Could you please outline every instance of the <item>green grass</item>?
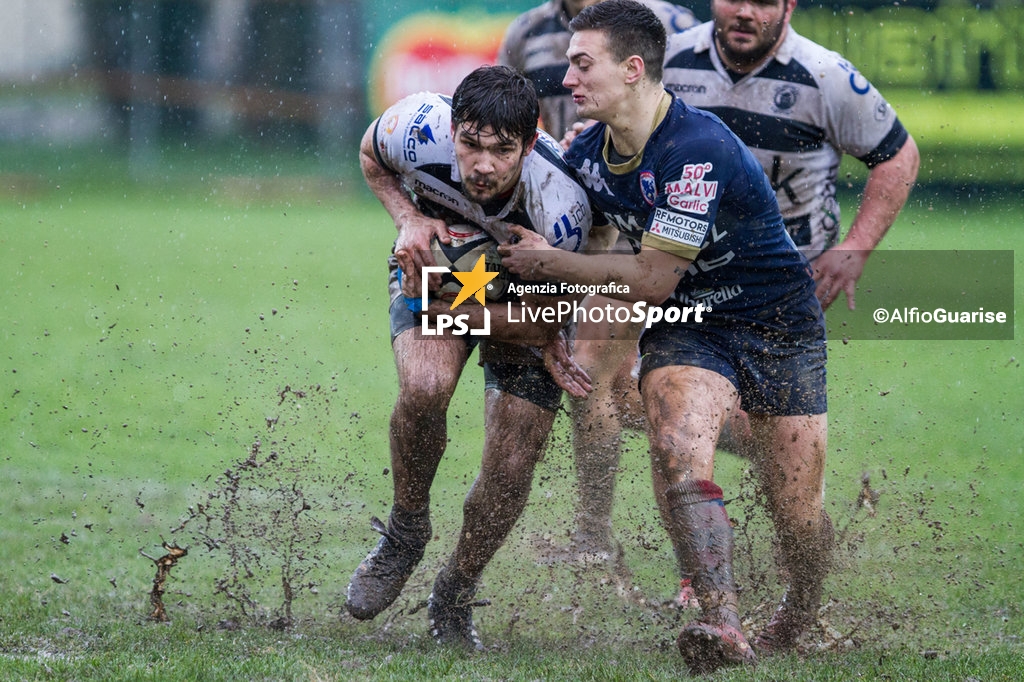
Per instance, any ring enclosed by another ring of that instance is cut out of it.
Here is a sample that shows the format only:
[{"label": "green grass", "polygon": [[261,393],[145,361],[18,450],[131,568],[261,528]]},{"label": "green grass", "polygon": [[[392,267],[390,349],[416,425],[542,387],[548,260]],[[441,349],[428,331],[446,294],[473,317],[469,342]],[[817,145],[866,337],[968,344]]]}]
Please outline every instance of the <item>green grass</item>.
[{"label": "green grass", "polygon": [[[357,192],[267,172],[260,186],[210,173],[197,187],[179,167],[159,189],[100,174],[87,158],[55,174],[31,174],[9,159],[2,171],[22,180],[0,204],[0,470],[4,491],[0,503],[0,679],[676,679],[683,673],[672,642],[687,614],[657,605],[674,594],[672,555],[652,509],[644,441],[630,437],[619,474],[616,521],[634,579],[631,592],[603,574],[535,563],[536,537],[563,538],[569,529],[573,477],[562,415],[521,524],[486,572],[480,594],[493,602],[476,614],[489,654],[468,658],[435,649],[427,638],[422,603],[458,527],[461,502],[476,470],[482,436],[479,372],[468,371],[451,410],[451,445],[432,492],[436,540],[397,605],[371,623],[357,623],[340,609],[348,575],[375,540],[367,521],[388,507],[387,418],[395,391],[382,277],[393,229],[378,206]],[[1018,341],[856,341],[830,343],[830,451],[827,504],[843,535],[841,564],[828,585],[827,630],[814,635],[825,651],[764,663],[755,671],[722,671],[714,679],[1020,679],[1024,588],[1017,577],[1024,555],[1018,528],[1024,478],[1021,349]],[[888,249],[1022,249],[1020,203],[1013,197],[949,198],[918,189],[886,243]],[[744,612],[752,628],[763,622],[778,593],[766,533],[742,461],[724,454],[718,463],[737,526]],[[164,597],[171,623],[148,621],[154,566],[163,539],[190,549],[171,572]],[[855,505],[865,472],[880,496],[875,517]],[[290,571],[292,627],[282,631],[269,625],[285,613],[281,571]],[[1018,254],[1014,291],[1024,283]]]}]

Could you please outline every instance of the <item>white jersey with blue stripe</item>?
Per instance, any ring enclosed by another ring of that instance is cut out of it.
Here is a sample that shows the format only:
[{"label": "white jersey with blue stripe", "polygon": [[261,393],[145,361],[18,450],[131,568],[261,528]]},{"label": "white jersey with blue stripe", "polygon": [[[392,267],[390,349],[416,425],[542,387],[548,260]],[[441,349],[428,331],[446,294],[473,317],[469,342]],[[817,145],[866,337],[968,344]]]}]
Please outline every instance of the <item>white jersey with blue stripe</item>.
[{"label": "white jersey with blue stripe", "polygon": [[552,245],[570,251],[583,251],[591,224],[591,212],[585,191],[576,181],[572,171],[563,161],[559,144],[541,130],[535,148],[525,157],[519,181],[509,198],[485,206],[474,202],[463,193],[452,134],[450,98],[434,93],[418,93],[404,98],[386,110],[379,118],[373,133],[373,145],[377,160],[383,167],[398,175],[424,214],[453,223],[469,222],[482,228],[499,242],[506,242],[511,235],[509,225],[516,224],[539,233]]},{"label": "white jersey with blue stripe", "polygon": [[713,112],[751,149],[768,175],[790,234],[807,257],[812,259],[837,243],[840,235],[840,214],[836,196],[836,183],[842,154],[853,155],[871,168],[895,156],[909,136],[883,96],[843,57],[797,34],[790,26],[774,57],[756,70],[741,77],[726,70],[714,46],[712,21],[669,39],[664,72],[664,86],[690,105]]}]

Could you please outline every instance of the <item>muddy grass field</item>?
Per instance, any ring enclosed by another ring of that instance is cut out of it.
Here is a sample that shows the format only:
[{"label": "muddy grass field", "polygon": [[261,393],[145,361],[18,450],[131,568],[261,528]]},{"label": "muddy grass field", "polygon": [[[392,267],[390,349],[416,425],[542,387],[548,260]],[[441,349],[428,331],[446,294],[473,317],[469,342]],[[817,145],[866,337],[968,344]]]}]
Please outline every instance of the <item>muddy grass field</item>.
[{"label": "muddy grass field", "polygon": [[[390,500],[386,423],[395,390],[382,273],[393,230],[372,201],[291,189],[290,198],[225,184],[186,194],[71,190],[52,186],[6,198],[0,206],[0,280],[3,286],[0,367],[0,547],[0,678],[150,679],[438,679],[670,679],[684,675],[673,638],[691,613],[670,603],[678,588],[671,552],[652,504],[644,439],[628,436],[614,514],[623,557],[615,567],[565,565],[547,558],[570,530],[574,477],[562,414],[523,519],[484,577],[478,596],[491,602],[474,613],[489,653],[468,659],[435,649],[426,634],[425,602],[436,571],[454,543],[462,499],[476,471],[482,437],[479,369],[469,367],[450,412],[451,445],[433,489],[434,542],[397,603],[371,623],[357,623],[341,608],[349,574],[376,541],[369,517],[386,515]],[[840,559],[816,627],[805,640],[802,656],[764,663],[755,674],[766,679],[854,679],[858,678],[1017,679],[1024,673],[1021,501],[1024,474],[1020,341],[874,341],[833,334],[830,344],[830,441],[826,501],[840,537]],[[1020,203],[1006,196],[947,198],[918,190],[885,245],[893,250],[1022,249]],[[754,631],[767,619],[779,595],[767,526],[744,461],[724,454],[717,465],[736,530],[744,625]],[[715,679],[747,679],[749,671],[724,671]]]}]

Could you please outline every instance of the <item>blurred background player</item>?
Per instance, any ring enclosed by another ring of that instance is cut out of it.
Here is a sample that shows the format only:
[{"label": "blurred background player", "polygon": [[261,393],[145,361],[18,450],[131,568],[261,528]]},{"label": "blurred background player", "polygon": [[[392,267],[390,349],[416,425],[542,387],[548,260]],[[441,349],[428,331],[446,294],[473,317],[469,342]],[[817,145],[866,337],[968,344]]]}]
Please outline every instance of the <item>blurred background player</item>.
[{"label": "blurred background player", "polygon": [[749,411],[760,483],[771,518],[789,556],[806,561],[776,617],[798,633],[806,613],[816,611],[834,540],[823,497],[828,427],[824,318],[808,263],[789,237],[768,179],[747,147],[716,116],[689,106],[664,88],[662,78],[666,39],[664,28],[650,10],[633,0],[604,0],[583,10],[571,23],[570,64],[563,83],[571,89],[581,115],[600,121],[577,136],[564,157],[586,189],[597,220],[616,225],[642,244],[637,254],[579,254],[551,249],[539,236],[516,229],[521,241],[499,247],[507,269],[591,286],[613,280],[629,287],[622,300],[643,302],[664,317],[645,328],[640,338],[640,384],[658,504],[679,563],[680,577],[689,580],[702,612],[681,630],[677,645],[692,672],[705,673],[725,665],[752,664],[757,660],[743,633],[733,569],[733,532],[714,473],[717,439],[739,396]]},{"label": "blurred background player", "polygon": [[[620,457],[622,428],[627,427],[642,429],[642,418],[634,371],[637,359],[636,343],[640,330],[635,324],[610,321],[595,323],[588,320],[577,325],[574,359],[588,372],[594,390],[586,400],[570,397],[574,458],[578,487],[574,528],[569,545],[556,552],[548,552],[548,557],[593,562],[615,560],[619,569],[625,569],[620,546],[614,539],[611,522],[615,475]],[[583,9],[602,0],[550,0],[516,17],[508,28],[498,54],[498,61],[518,69],[534,82],[540,101],[541,119],[544,129],[557,139],[561,139],[580,120],[570,92],[562,83],[569,62],[566,53],[570,40],[569,21]],[[689,9],[661,0],[643,0],[671,34],[686,30],[698,22]],[[633,250],[612,226],[605,230],[593,232],[590,251],[601,251],[611,247],[629,253]],[[602,296],[588,296],[584,305],[595,308],[618,307],[621,303]]]},{"label": "blurred background player", "polygon": [[[471,223],[482,228],[499,241],[508,240],[512,224],[533,230],[558,249],[583,250],[592,220],[586,196],[561,158],[561,149],[553,139],[537,130],[538,104],[532,82],[507,66],[480,67],[463,80],[451,98],[427,92],[409,96],[388,109],[366,130],[359,152],[365,181],[392,218],[398,233],[389,267],[391,337],[400,388],[390,421],[390,451],[394,496],[387,526],[374,517],[371,526],[383,536],[355,571],[348,588],[346,608],[356,619],[371,619],[393,603],[423,555],[431,534],[429,507],[431,485],[447,443],[446,412],[477,336],[423,336],[419,315],[407,306],[406,297],[419,300],[421,267],[434,264],[429,249],[433,237],[449,242],[448,223]],[[542,453],[564,389],[573,389],[572,360],[542,362],[539,352],[523,344],[543,345],[559,335],[558,325],[511,323],[504,304],[489,306],[491,334],[479,345],[485,380],[485,439],[480,471],[464,501],[462,527],[454,550],[437,577],[427,604],[431,635],[440,643],[477,649],[483,648],[472,621],[473,596],[481,573],[518,519],[528,499],[534,468]],[[480,329],[484,307],[471,300],[458,309],[472,315],[469,328]],[[450,305],[433,303],[429,312],[447,312]]]},{"label": "blurred background player", "polygon": [[[538,94],[543,129],[560,141],[579,119],[570,91],[561,84],[569,63],[566,54],[570,38],[569,21],[583,9],[602,0],[550,0],[519,15],[507,28],[498,53],[498,62],[513,67],[527,76],[534,84]],[[698,23],[689,9],[664,0],[643,0],[643,4],[651,8],[663,23],[668,34],[684,31]]]}]

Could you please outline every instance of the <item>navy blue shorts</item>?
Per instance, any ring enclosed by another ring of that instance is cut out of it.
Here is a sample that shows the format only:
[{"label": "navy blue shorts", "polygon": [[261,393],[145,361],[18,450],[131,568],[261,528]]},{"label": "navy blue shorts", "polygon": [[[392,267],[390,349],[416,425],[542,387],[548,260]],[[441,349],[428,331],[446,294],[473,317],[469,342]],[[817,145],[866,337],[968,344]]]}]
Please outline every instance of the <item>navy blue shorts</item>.
[{"label": "navy blue shorts", "polygon": [[[551,412],[556,412],[560,406],[562,397],[562,389],[557,384],[542,364],[530,365],[496,362],[483,362],[485,389],[496,389],[525,400]],[[396,271],[393,267],[389,280],[390,306],[390,331],[392,344],[399,334],[420,325],[420,316],[409,309],[406,304],[397,281]],[[480,337],[464,336],[459,338],[467,345],[467,355],[478,345]]]},{"label": "navy blue shorts", "polygon": [[800,319],[789,319],[786,326],[768,326],[751,323],[737,323],[726,326],[703,323],[684,325],[661,324],[644,331],[640,340],[641,364],[640,377],[657,368],[669,366],[693,366],[713,371],[727,378],[736,388],[741,398],[741,408],[750,413],[773,416],[817,415],[827,413],[826,352],[824,321],[820,311],[816,319],[809,310],[808,315]]}]

